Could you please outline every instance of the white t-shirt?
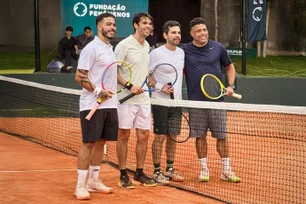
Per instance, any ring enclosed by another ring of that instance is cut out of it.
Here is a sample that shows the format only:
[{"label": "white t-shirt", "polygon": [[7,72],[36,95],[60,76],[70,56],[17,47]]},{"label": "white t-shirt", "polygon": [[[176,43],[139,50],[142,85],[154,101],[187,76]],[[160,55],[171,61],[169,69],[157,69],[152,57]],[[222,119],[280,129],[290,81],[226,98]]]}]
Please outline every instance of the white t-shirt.
[{"label": "white t-shirt", "polygon": [[[105,43],[96,36],[93,41],[90,42],[82,51],[79,60],[78,65],[78,69],[88,70],[88,77],[91,82],[97,86],[101,88],[102,76],[106,67],[110,64],[116,61],[116,58],[114,54],[113,49],[111,45]],[[94,106],[98,99],[98,97],[92,92],[84,88],[83,87],[82,92],[80,99],[80,111],[86,110],[90,110]],[[99,109],[108,108],[117,108],[117,93],[110,98],[104,101],[100,104]],[[117,87],[117,64],[113,64],[114,67],[110,67],[108,71],[111,71],[111,77],[109,86],[113,87]],[[112,91],[117,91],[116,89]]]},{"label": "white t-shirt", "polygon": [[[164,44],[163,46],[157,48],[151,51],[150,56],[150,71],[152,72],[157,65],[163,63],[168,63],[172,65],[176,68],[178,73],[178,77],[176,82],[173,87],[174,87],[174,99],[182,99],[182,82],[183,78],[184,60],[184,56],[185,56],[184,52],[181,48],[177,47],[174,51],[167,49]],[[155,91],[157,92],[152,92],[152,98],[161,99],[159,98],[166,99],[170,99],[170,95],[164,93],[160,91]],[[158,83],[158,76],[154,77],[154,71],[152,74],[153,78],[157,78],[156,79]],[[167,76],[167,74],[165,71],[164,75]]]},{"label": "white t-shirt", "polygon": [[[149,57],[150,48],[148,42],[144,40],[144,45],[142,45],[135,39],[133,35],[129,36],[118,43],[115,49],[115,53],[117,60],[126,62],[131,66],[132,72],[132,84],[137,86],[141,86],[149,72],[149,67],[150,55]],[[148,92],[144,92],[143,94],[137,95],[123,103],[126,104],[132,104],[136,105],[141,104],[150,104],[150,98]],[[126,88],[125,90],[118,94],[118,98],[120,99],[130,94],[132,92]],[[121,88],[122,86],[118,84],[118,88]],[[125,73],[121,73],[122,76],[126,75]],[[147,89],[146,85],[142,88]]]}]

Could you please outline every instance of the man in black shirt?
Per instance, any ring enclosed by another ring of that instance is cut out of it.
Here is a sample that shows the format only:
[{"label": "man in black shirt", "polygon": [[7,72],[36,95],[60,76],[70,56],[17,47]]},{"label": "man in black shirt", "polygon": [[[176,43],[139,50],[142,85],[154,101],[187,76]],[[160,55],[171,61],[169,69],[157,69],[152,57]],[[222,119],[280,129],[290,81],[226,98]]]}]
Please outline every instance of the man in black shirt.
[{"label": "man in black shirt", "polygon": [[76,60],[78,60],[79,57],[78,52],[77,42],[75,38],[72,37],[73,28],[72,26],[68,26],[65,30],[65,37],[60,40],[58,46],[58,51],[61,59],[65,59],[65,65],[62,69],[63,72],[69,71],[73,68],[71,63],[72,57]]}]

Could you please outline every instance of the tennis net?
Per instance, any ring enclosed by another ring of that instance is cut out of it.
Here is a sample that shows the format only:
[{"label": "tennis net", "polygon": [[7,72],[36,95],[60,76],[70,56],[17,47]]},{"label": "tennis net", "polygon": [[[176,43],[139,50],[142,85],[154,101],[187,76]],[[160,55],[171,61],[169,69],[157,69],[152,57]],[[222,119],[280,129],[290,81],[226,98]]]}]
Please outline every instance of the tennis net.
[{"label": "tennis net", "polygon": [[[169,185],[230,203],[305,203],[306,197],[306,107],[297,107],[230,103],[199,102],[195,101],[152,100],[153,104],[158,108],[167,107],[179,107],[190,121],[191,113],[199,113],[204,110],[219,110],[226,111],[226,127],[216,131],[226,133],[230,144],[230,158],[232,169],[241,179],[241,183],[228,183],[220,180],[221,170],[221,160],[216,149],[216,140],[212,138],[210,131],[207,136],[208,146],[208,167],[210,171],[210,182],[199,182],[198,178],[200,170],[200,164],[197,157],[194,138],[190,138],[187,142],[177,144],[174,167],[186,180],[182,182],[171,182]],[[0,131],[35,142],[50,148],[76,156],[81,144],[81,134],[78,107],[80,91],[47,85],[0,76]],[[127,162],[127,168],[134,172],[136,168],[135,148],[136,138],[134,129],[129,142],[129,150]],[[116,142],[108,142],[107,151],[104,161],[117,166]],[[151,130],[148,151],[144,171],[149,175],[153,175],[152,148],[152,142],[154,135]],[[166,162],[165,150],[162,151],[161,166],[164,171]],[[182,130],[180,134],[189,134],[188,130]],[[199,114],[197,120],[201,122],[203,116]]]}]

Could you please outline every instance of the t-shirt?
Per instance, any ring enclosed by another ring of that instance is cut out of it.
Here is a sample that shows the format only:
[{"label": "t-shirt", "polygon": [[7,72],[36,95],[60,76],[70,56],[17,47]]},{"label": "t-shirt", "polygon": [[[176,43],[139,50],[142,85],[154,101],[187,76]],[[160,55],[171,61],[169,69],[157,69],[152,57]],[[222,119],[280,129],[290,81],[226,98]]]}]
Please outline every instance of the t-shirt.
[{"label": "t-shirt", "polygon": [[93,36],[87,37],[83,34],[82,34],[80,35],[79,35],[76,37],[78,49],[82,49],[90,42],[95,38]]},{"label": "t-shirt", "polygon": [[[200,86],[200,80],[204,74],[213,74],[217,76],[221,81],[222,75],[222,66],[226,67],[230,65],[232,62],[224,46],[220,43],[215,41],[209,40],[205,46],[201,47],[196,47],[192,42],[185,44],[183,44],[181,48],[185,51],[185,70],[186,80],[188,99],[191,100],[208,101],[211,99],[206,98],[202,92]],[[224,99],[222,98],[219,100],[221,101]]]},{"label": "t-shirt", "polygon": [[[80,56],[78,64],[78,69],[88,70],[88,77],[91,82],[97,86],[101,88],[102,78],[103,73],[106,67],[110,64],[116,61],[116,58],[114,54],[113,49],[111,45],[105,43],[96,36],[93,41],[90,42],[83,50]],[[84,88],[83,87],[82,92],[80,99],[80,111],[87,110],[91,109],[95,104],[99,98],[92,92]],[[113,87],[117,87],[117,68],[115,63],[114,67],[110,67],[108,71],[111,71],[111,77],[107,81],[107,88]],[[100,104],[99,109],[108,108],[117,108],[117,93],[110,98],[104,101]]]},{"label": "t-shirt", "polygon": [[[162,46],[151,51],[150,56],[150,71],[153,71],[155,67],[159,64],[164,63],[168,63],[172,65],[176,68],[178,73],[178,77],[176,82],[174,85],[174,99],[182,99],[182,83],[183,77],[184,59],[185,55],[183,50],[182,49],[178,47],[173,51],[168,49],[163,45],[164,46]],[[169,94],[166,94],[160,91],[156,91],[158,92],[152,92],[152,98],[159,98],[170,99],[170,98]],[[154,71],[151,76],[157,80],[158,83],[158,77],[154,75]],[[172,75],[166,72],[162,74],[167,77],[167,75],[170,76]]]},{"label": "t-shirt", "polygon": [[59,44],[63,50],[73,50],[75,49],[74,46],[77,45],[77,42],[75,38],[73,37],[72,36],[69,40],[67,37],[62,38],[59,42]]},{"label": "t-shirt", "polygon": [[[149,64],[150,58],[149,54],[150,48],[148,43],[144,40],[144,45],[142,45],[135,39],[133,35],[129,36],[118,43],[115,49],[115,53],[117,60],[125,62],[131,66],[132,72],[132,84],[140,87],[143,83],[145,79],[149,72]],[[148,92],[144,92],[143,94],[137,95],[123,103],[126,104],[132,104],[136,105],[141,104],[150,104],[150,98]],[[125,89],[117,95],[119,99],[120,99],[130,94],[131,90]],[[128,71],[124,72],[126,73],[118,72],[123,76],[128,75]],[[118,84],[119,90],[123,85]],[[142,88],[147,89],[149,88],[146,85]]]}]

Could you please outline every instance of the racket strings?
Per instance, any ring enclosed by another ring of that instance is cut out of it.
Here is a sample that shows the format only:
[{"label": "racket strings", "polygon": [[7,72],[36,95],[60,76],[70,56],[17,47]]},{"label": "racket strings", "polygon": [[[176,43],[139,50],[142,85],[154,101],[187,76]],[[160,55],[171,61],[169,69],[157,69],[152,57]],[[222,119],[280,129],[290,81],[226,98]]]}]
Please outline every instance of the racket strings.
[{"label": "racket strings", "polygon": [[162,65],[157,66],[151,74],[152,78],[158,83],[163,85],[168,84],[169,84],[170,82],[171,86],[175,84],[177,77],[177,72],[175,68],[171,66],[166,64],[162,64]]},{"label": "racket strings", "polygon": [[217,80],[212,77],[208,76],[206,77],[205,78],[203,83],[204,87],[204,88],[207,94],[208,95],[212,97],[216,97],[220,96],[223,92],[223,89],[222,91],[220,85]]},{"label": "racket strings", "polygon": [[102,79],[102,88],[105,89],[109,90],[115,93],[117,90],[117,64],[115,63],[110,66],[109,67],[104,73]]}]

